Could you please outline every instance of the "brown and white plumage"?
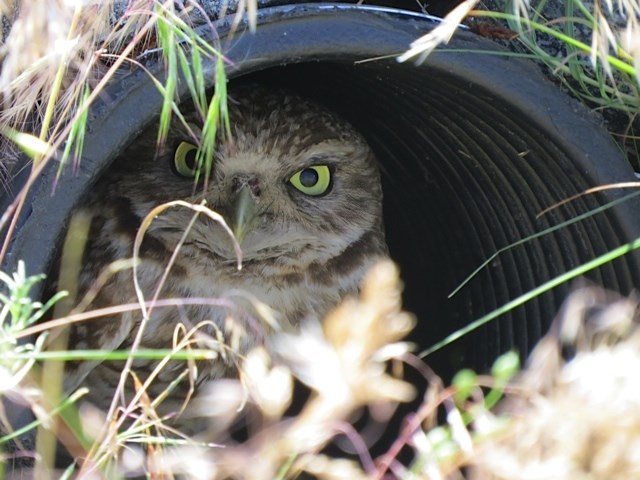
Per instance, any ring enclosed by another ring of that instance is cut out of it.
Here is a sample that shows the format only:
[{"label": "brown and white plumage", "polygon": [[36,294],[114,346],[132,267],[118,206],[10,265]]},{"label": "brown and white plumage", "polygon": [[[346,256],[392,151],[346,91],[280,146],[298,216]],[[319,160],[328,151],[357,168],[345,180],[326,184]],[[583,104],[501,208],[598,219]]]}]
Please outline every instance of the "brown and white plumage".
[{"label": "brown and white plumage", "polygon": [[[194,184],[194,179],[178,175],[173,164],[177,148],[182,142],[195,143],[184,128],[175,123],[164,146],[156,147],[156,126],[152,127],[122,154],[93,190],[84,208],[93,215],[90,238],[85,251],[80,287],[88,289],[102,269],[115,260],[132,256],[134,238],[143,218],[156,206],[177,199],[197,204],[206,199],[206,205],[223,215],[238,234],[243,257],[242,269],[238,271],[231,238],[218,223],[202,215],[194,222],[158,298],[196,298],[221,299],[226,306],[196,305],[153,309],[142,339],[142,347],[170,349],[176,327],[181,323],[188,328],[202,322],[212,322],[201,329],[202,345],[215,346],[216,328],[225,333],[225,340],[230,340],[229,319],[244,329],[239,353],[266,339],[258,327],[260,317],[248,299],[253,297],[271,307],[276,320],[286,327],[294,327],[306,318],[321,318],[346,295],[355,292],[367,268],[386,252],[382,223],[380,179],[374,155],[362,137],[347,122],[316,104],[291,94],[253,85],[231,89],[229,104],[232,138],[217,145],[208,183]],[[168,208],[151,223],[142,243],[138,276],[145,298],[151,299],[170,258],[194,214],[186,208]],[[71,335],[71,348],[125,349],[132,345],[141,317],[138,311],[74,326]],[[104,410],[109,406],[123,364],[118,362],[84,363],[70,365],[65,386],[69,390],[85,384],[91,389],[88,399]],[[136,302],[131,270],[117,273],[93,301],[94,308]],[[320,170],[304,170],[318,166],[331,176],[325,193],[311,195],[298,190],[290,180],[302,171],[305,183],[311,185]],[[233,375],[233,362],[220,359],[199,365],[197,383],[225,375]],[[159,394],[186,366],[180,362],[172,362],[164,368],[150,389],[151,396]],[[135,361],[134,372],[144,380],[153,365],[147,361]],[[189,120],[197,133],[203,126],[194,113]],[[184,386],[170,396],[181,402],[188,387]],[[171,400],[165,401],[165,412],[177,407]]]}]

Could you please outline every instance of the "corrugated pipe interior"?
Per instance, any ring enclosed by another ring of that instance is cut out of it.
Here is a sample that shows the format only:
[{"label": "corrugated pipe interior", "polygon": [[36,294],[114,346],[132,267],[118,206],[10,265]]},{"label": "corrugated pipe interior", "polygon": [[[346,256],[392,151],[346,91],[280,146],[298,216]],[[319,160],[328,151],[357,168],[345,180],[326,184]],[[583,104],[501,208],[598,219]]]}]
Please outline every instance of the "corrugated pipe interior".
[{"label": "corrugated pipe interior", "polygon": [[[599,123],[597,118],[546,80],[535,65],[508,56],[490,41],[460,30],[448,45],[440,47],[424,64],[398,63],[395,59],[411,42],[437,25],[431,17],[398,10],[354,5],[298,4],[259,9],[257,31],[251,34],[243,23],[233,34],[230,21],[220,20],[203,32],[230,59],[230,82],[262,82],[292,89],[334,108],[362,131],[376,151],[384,173],[385,219],[392,256],[400,265],[405,283],[405,305],[419,317],[413,340],[425,349],[444,336],[553,278],[639,236],[639,199],[633,198],[500,254],[450,299],[448,294],[496,251],[629,194],[618,190],[581,197],[538,218],[542,210],[598,184],[635,180],[634,172]],[[11,268],[20,257],[27,261],[29,272],[47,272],[72,208],[113,160],[160,113],[161,97],[145,72],[133,70],[114,82],[93,110],[79,173],[66,172],[52,197],[51,190],[56,168],[45,173],[34,187],[5,268]],[[505,314],[427,360],[445,371],[465,364],[482,370],[500,353],[513,348],[526,353],[546,331],[570,285],[564,284]],[[632,253],[585,275],[592,281],[626,294],[639,284],[638,258]],[[157,59],[149,58],[146,66],[159,75],[163,67]],[[206,65],[207,81],[213,86],[214,65]]]}]

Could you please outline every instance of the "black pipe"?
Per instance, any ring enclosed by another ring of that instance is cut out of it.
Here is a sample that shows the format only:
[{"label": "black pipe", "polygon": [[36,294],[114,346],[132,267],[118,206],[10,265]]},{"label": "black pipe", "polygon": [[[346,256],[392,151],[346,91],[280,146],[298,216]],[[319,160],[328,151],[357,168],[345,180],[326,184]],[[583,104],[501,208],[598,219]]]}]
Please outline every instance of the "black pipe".
[{"label": "black pipe", "polygon": [[[611,191],[578,199],[537,219],[539,211],[592,186],[635,179],[634,173],[595,115],[550,84],[532,63],[510,57],[489,41],[462,30],[420,66],[397,63],[395,59],[415,39],[435,27],[433,18],[406,11],[375,7],[314,3],[260,8],[256,33],[249,33],[246,22],[232,35],[231,19],[215,20],[216,33],[204,25],[199,32],[222,50],[231,63],[227,73],[232,82],[262,82],[292,89],[335,108],[365,134],[381,160],[384,173],[385,217],[391,253],[401,267],[406,286],[405,305],[419,317],[414,339],[425,348],[458,328],[556,276],[639,236],[640,202],[636,198],[502,254],[451,299],[446,296],[495,250],[621,197],[625,192]],[[25,260],[30,274],[49,271],[72,209],[117,156],[147,126],[158,119],[162,98],[146,73],[135,69],[113,80],[91,111],[85,148],[78,173],[67,169],[52,195],[56,165],[45,172],[33,187],[3,270],[12,271],[20,258]],[[483,370],[499,353],[514,347],[525,354],[546,330],[570,285],[564,285],[509,313],[428,360],[446,373],[466,364]],[[591,281],[628,294],[638,283],[638,256],[632,253],[586,275]],[[150,71],[162,79],[163,64],[154,55],[142,59]],[[204,64],[208,86],[213,87],[214,63]],[[12,191],[18,191],[23,178],[17,177]],[[180,86],[182,98],[188,97],[184,81]]]}]

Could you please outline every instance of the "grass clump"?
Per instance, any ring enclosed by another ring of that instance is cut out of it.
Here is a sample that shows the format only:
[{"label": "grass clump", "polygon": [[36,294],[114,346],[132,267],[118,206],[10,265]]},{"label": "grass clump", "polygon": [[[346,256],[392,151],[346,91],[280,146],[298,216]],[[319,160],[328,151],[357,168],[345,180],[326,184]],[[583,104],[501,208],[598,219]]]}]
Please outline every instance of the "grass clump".
[{"label": "grass clump", "polygon": [[[527,57],[545,65],[556,80],[574,96],[589,106],[603,111],[612,124],[612,133],[628,141],[632,149],[637,149],[634,142],[635,123],[640,104],[638,88],[638,66],[640,62],[638,10],[637,2],[633,0],[617,2],[584,2],[580,0],[561,2],[512,0],[505,2],[488,0],[493,10],[477,10],[479,0],[468,0],[462,2],[448,14],[442,25],[415,41],[398,60],[423,62],[440,44],[448,42],[460,24],[469,21],[473,31],[507,42],[511,49],[510,55]],[[630,160],[637,166],[637,151]],[[621,122],[618,118],[626,118],[626,125],[614,125]]]},{"label": "grass clump", "polygon": [[[541,341],[521,373],[515,352],[499,357],[488,376],[463,369],[447,387],[411,353],[411,345],[402,340],[414,324],[413,318],[401,310],[398,271],[388,262],[373,269],[365,281],[360,299],[352,298],[332,312],[323,324],[306,325],[299,333],[276,334],[272,353],[261,347],[250,352],[241,362],[240,378],[213,381],[185,414],[208,424],[203,436],[191,438],[167,429],[162,435],[162,418],[154,417],[120,428],[112,442],[105,444],[98,435],[77,469],[78,478],[125,478],[132,475],[169,478],[296,478],[306,473],[321,478],[463,478],[463,470],[471,479],[568,478],[634,478],[640,468],[640,457],[634,453],[639,424],[636,373],[640,357],[638,350],[637,301],[590,288],[579,289],[567,301],[550,333]],[[354,420],[365,408],[376,422],[386,424],[399,404],[415,398],[417,388],[402,379],[402,365],[419,370],[429,382],[416,408],[408,414],[390,446],[376,459],[370,454],[372,438],[365,429],[355,426]],[[27,306],[28,282],[17,281],[22,300],[2,298],[4,309],[19,313],[14,318],[26,318],[24,311],[40,315],[43,305]],[[105,420],[98,411],[80,410],[80,420],[88,439],[99,431]],[[294,416],[289,415],[296,380],[307,386],[311,393]],[[10,356],[4,362],[15,389],[2,391],[4,395],[15,394],[24,383],[26,366],[8,369]],[[32,364],[46,356],[37,345],[25,347]],[[239,441],[232,433],[242,418],[250,435]],[[83,393],[78,391],[45,417],[51,419]],[[5,317],[10,338],[19,338],[23,334]],[[324,448],[333,443],[351,453],[327,453]],[[141,409],[148,408],[153,400],[143,395],[139,399]],[[0,441],[5,447],[17,435],[5,435]],[[40,399],[34,400],[30,406],[37,412]],[[413,452],[409,458],[402,456],[402,450]]]},{"label": "grass clump", "polygon": [[480,445],[472,463],[476,465],[470,478],[475,480],[552,478],[557,479],[628,479],[640,476],[640,445],[638,441],[640,426],[638,384],[636,372],[640,361],[637,299],[622,297],[591,287],[586,287],[575,292],[568,298],[551,332],[538,345],[529,360],[527,368],[509,388],[512,393],[500,407],[500,414],[510,419],[509,426],[484,445]]}]

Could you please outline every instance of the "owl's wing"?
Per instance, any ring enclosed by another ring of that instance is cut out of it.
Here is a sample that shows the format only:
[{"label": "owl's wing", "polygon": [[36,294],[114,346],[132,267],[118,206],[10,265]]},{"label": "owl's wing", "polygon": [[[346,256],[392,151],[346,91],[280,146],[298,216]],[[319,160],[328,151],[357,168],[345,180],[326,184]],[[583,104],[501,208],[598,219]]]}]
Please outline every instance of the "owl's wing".
[{"label": "owl's wing", "polygon": [[[122,345],[125,340],[130,337],[132,329],[135,323],[130,313],[126,313],[120,316],[106,317],[99,320],[118,327],[112,329],[107,335],[102,330],[98,330],[100,337],[98,342],[92,342],[93,344],[98,345],[100,350],[109,351],[115,350]],[[68,393],[72,392],[76,390],[85,383],[86,377],[98,366],[105,360],[91,360],[69,363],[66,368],[64,382],[64,391]]]}]

